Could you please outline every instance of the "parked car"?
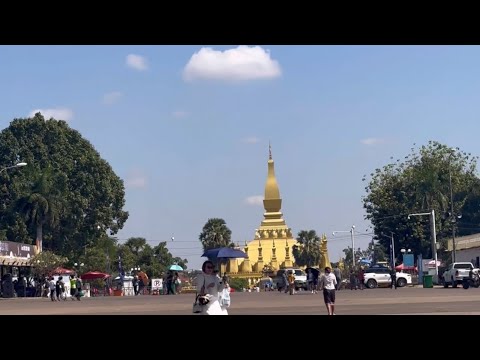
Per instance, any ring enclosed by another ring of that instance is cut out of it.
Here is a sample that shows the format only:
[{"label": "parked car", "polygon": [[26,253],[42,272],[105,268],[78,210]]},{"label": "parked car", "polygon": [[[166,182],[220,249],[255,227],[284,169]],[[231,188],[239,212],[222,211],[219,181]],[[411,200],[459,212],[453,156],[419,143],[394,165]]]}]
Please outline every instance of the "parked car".
[{"label": "parked car", "polygon": [[446,289],[450,284],[454,288],[456,288],[458,284],[462,284],[463,280],[470,278],[470,271],[474,271],[474,265],[470,262],[455,262],[450,265],[443,274],[443,284]]},{"label": "parked car", "polygon": [[[378,267],[365,270],[364,277],[364,283],[366,287],[371,289],[382,286],[391,286],[391,277],[390,270],[385,267]],[[397,287],[402,287],[412,284],[412,277],[410,274],[402,272],[396,272],[396,279]]]}]

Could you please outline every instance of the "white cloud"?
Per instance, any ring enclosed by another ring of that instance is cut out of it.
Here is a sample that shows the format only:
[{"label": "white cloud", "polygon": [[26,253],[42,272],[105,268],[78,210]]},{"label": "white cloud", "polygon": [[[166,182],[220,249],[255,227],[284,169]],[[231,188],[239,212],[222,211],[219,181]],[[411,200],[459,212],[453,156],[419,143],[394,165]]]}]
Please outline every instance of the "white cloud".
[{"label": "white cloud", "polygon": [[133,170],[129,172],[129,173],[126,180],[126,187],[129,188],[134,188],[141,189],[146,187],[147,185],[147,176],[140,170]]},{"label": "white cloud", "polygon": [[211,48],[201,48],[198,52],[193,54],[183,71],[183,77],[185,81],[201,80],[240,81],[260,79],[269,79],[281,76],[281,69],[278,61],[272,59],[269,51],[259,46],[240,46],[236,48],[223,51],[215,50]]},{"label": "white cloud", "polygon": [[361,140],[361,143],[368,146],[372,146],[380,144],[385,143],[385,139],[379,138],[366,138]]},{"label": "white cloud", "polygon": [[53,118],[56,120],[60,120],[69,121],[73,118],[73,112],[71,109],[65,108],[51,108],[49,109],[37,109],[33,110],[29,113],[29,117],[33,117],[36,113],[40,112],[46,120]]},{"label": "white cloud", "polygon": [[187,111],[179,110],[175,111],[173,111],[172,114],[173,117],[178,119],[187,117],[190,114]]},{"label": "white cloud", "polygon": [[111,105],[117,102],[123,95],[121,92],[117,91],[112,91],[114,92],[110,92],[103,95],[103,103],[106,105]]},{"label": "white cloud", "polygon": [[148,65],[147,60],[146,58],[139,55],[131,54],[129,54],[126,58],[126,65],[134,69],[141,71],[147,70],[148,69]]},{"label": "white cloud", "polygon": [[261,195],[254,195],[256,196],[252,196],[248,197],[244,200],[246,204],[251,205],[263,205],[263,203],[264,197]]},{"label": "white cloud", "polygon": [[252,136],[250,137],[245,138],[244,137],[243,142],[251,144],[255,144],[260,142],[260,139],[258,137]]}]

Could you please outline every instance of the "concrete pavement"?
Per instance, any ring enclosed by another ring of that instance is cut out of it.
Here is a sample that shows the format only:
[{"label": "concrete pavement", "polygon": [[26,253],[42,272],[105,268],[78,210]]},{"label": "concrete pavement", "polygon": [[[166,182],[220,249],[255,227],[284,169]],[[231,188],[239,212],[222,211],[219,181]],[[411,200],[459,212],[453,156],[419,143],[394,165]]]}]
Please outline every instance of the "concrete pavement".
[{"label": "concrete pavement", "polygon": [[[447,289],[439,288],[427,289],[410,287],[395,290],[387,289],[344,290],[337,292],[336,311],[338,315],[399,314],[480,314],[480,289]],[[97,315],[133,314],[170,315],[191,315],[191,309],[194,298],[194,294],[182,294],[173,296],[108,297],[84,298],[80,301],[71,301],[53,302],[45,298],[26,298],[4,299],[0,301],[0,315],[13,314],[28,314]],[[303,315],[312,314],[325,315],[326,311],[321,294],[312,294],[308,292],[299,292],[293,296],[276,292],[260,293],[232,293],[232,305],[228,312],[232,315]]]}]

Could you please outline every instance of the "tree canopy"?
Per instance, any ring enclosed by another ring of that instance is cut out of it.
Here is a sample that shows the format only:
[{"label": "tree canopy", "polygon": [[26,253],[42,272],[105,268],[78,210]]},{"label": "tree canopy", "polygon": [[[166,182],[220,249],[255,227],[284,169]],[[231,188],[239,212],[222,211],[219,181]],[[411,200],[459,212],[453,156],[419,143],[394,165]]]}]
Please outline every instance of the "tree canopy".
[{"label": "tree canopy", "polygon": [[234,247],[234,244],[231,240],[231,236],[232,232],[227,226],[225,220],[218,218],[210,218],[206,223],[203,228],[201,234],[199,235],[199,239],[202,244],[204,251],[211,249],[222,247]]},{"label": "tree canopy", "polygon": [[[435,211],[437,238],[445,247],[446,239],[451,237],[452,227],[456,226],[457,235],[465,235],[480,231],[480,209],[478,205],[480,198],[480,181],[476,174],[477,157],[462,151],[458,148],[454,149],[435,141],[431,141],[418,149],[412,148],[410,154],[406,156],[403,161],[399,159],[370,174],[371,178],[365,189],[367,194],[363,199],[363,204],[366,211],[366,219],[370,220],[380,243],[390,252],[390,240],[384,236],[394,232],[395,249],[410,248],[417,254],[421,254],[425,257],[432,257],[430,221],[428,216],[413,216],[409,219],[408,214]],[[450,208],[450,174],[453,197],[454,216],[452,216]],[[462,218],[458,219],[460,213]]]},{"label": "tree canopy", "polygon": [[110,273],[119,273],[119,260],[121,259],[123,271],[128,274],[132,268],[140,267],[150,278],[155,277],[159,277],[167,271],[171,265],[177,264],[186,270],[188,261],[178,257],[174,257],[167,248],[166,242],[162,242],[152,248],[145,238],[139,237],[135,237],[129,238],[124,244],[119,244],[115,238],[104,236],[93,246],[87,247],[85,253],[79,256],[77,260],[69,260],[70,267],[75,262],[84,264],[80,272],[95,271],[100,271]]},{"label": "tree canopy", "polygon": [[321,254],[320,250],[321,240],[317,235],[315,230],[303,230],[298,233],[297,240],[299,244],[293,246],[292,251],[297,266],[305,266],[310,267],[319,265],[321,258]]},{"label": "tree canopy", "polygon": [[125,193],[123,181],[117,176],[111,167],[79,132],[70,128],[66,122],[53,119],[47,120],[38,112],[33,118],[15,119],[0,134],[0,167],[4,168],[22,161],[29,164],[21,169],[11,169],[0,173],[0,228],[4,229],[1,237],[12,241],[32,243],[34,238],[43,239],[43,248],[71,258],[98,240],[105,233],[116,234],[123,226],[128,217],[128,212],[124,211]]}]

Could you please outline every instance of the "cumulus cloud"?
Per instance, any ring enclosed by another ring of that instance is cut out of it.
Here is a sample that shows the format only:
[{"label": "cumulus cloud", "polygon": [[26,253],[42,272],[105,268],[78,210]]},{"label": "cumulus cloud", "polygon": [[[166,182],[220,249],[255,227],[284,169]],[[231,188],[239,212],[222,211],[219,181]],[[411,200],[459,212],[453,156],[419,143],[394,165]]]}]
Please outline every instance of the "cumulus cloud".
[{"label": "cumulus cloud", "polygon": [[385,139],[379,138],[366,138],[361,140],[361,143],[368,146],[372,146],[380,144],[385,143]]},{"label": "cumulus cloud", "polygon": [[205,80],[230,81],[241,81],[261,79],[271,79],[281,76],[281,69],[278,61],[271,58],[269,51],[259,46],[240,46],[236,48],[223,51],[219,51],[208,47],[205,47],[194,53],[185,67],[183,73],[184,81]]},{"label": "cumulus cloud", "polygon": [[175,111],[173,111],[172,114],[173,117],[178,119],[187,117],[190,114],[187,111],[179,110]]},{"label": "cumulus cloud", "polygon": [[106,105],[111,105],[119,101],[123,94],[121,92],[117,91],[112,91],[114,92],[110,92],[103,95],[103,103]]},{"label": "cumulus cloud", "polygon": [[261,141],[260,140],[258,137],[252,136],[250,137],[245,138],[244,137],[243,142],[251,144],[255,144]]},{"label": "cumulus cloud", "polygon": [[136,70],[143,71],[148,69],[148,65],[147,60],[145,57],[139,55],[133,54],[129,54],[126,58],[126,65]]},{"label": "cumulus cloud", "polygon": [[261,195],[256,195],[254,196],[250,196],[248,197],[244,200],[246,204],[251,205],[256,205],[254,206],[263,205],[263,200],[265,198]]},{"label": "cumulus cloud", "polygon": [[146,187],[147,185],[147,176],[140,170],[132,170],[128,173],[127,178],[125,183],[127,188],[131,188],[142,189]]},{"label": "cumulus cloud", "polygon": [[43,116],[47,120],[51,118],[58,120],[70,121],[73,117],[73,112],[71,109],[65,108],[51,108],[49,109],[37,109],[33,110],[29,113],[29,117],[33,117],[36,113],[40,112]]}]

